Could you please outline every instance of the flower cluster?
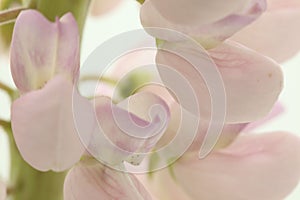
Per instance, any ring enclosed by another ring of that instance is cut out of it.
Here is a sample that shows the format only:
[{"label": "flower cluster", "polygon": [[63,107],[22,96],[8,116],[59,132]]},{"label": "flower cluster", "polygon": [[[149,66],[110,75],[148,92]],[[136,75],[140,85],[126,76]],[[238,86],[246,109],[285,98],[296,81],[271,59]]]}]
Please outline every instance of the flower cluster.
[{"label": "flower cluster", "polygon": [[[281,131],[262,134],[254,134],[248,133],[261,119],[273,117],[276,113],[276,103],[284,85],[283,74],[279,63],[288,59],[300,49],[300,43],[289,40],[282,29],[293,30],[291,34],[297,33],[298,27],[292,26],[300,12],[300,3],[293,0],[237,0],[227,1],[209,0],[145,0],[140,9],[140,18],[146,32],[158,41],[155,59],[157,74],[146,71],[139,71],[125,80],[123,71],[127,71],[133,66],[129,63],[144,57],[139,55],[116,65],[114,70],[110,71],[108,79],[118,82],[119,86],[114,88],[104,87],[107,96],[97,95],[91,98],[84,97],[79,91],[80,75],[80,32],[77,21],[70,12],[51,22],[42,13],[32,9],[21,11],[15,23],[10,52],[10,60],[12,76],[19,93],[11,107],[11,127],[14,141],[22,157],[30,166],[39,171],[67,172],[64,184],[64,200],[126,199],[130,200],[171,199],[189,200],[198,199],[228,199],[232,200],[239,199],[273,200],[285,198],[296,186],[300,179],[300,139],[293,134]],[[128,172],[130,167],[146,165],[146,170],[150,173],[136,175]],[[149,82],[160,79],[163,85],[145,84],[146,80],[134,82],[138,78],[143,79],[144,73],[150,75]],[[6,199],[6,186],[0,180],[0,200]],[[157,153],[160,148],[169,143],[173,144],[162,153]],[[119,95],[117,100],[112,94],[116,89]],[[284,28],[277,25],[278,21],[285,23]],[[214,99],[219,99],[223,104],[216,104]],[[95,8],[103,1],[94,2]],[[185,80],[189,83],[185,86],[180,80]],[[113,4],[107,4],[106,10],[111,8]],[[165,164],[165,168],[158,167],[161,163]],[[218,91],[211,88],[221,86]],[[188,94],[189,89],[195,96]],[[220,120],[213,121],[215,116]],[[114,0],[114,4],[120,3]]]}]

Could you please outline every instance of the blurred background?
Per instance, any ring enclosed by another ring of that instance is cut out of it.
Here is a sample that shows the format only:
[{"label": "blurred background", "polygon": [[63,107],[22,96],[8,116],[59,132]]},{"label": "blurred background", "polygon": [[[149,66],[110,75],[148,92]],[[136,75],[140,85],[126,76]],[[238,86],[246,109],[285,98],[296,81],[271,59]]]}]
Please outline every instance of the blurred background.
[{"label": "blurred background", "polygon": [[[90,53],[103,42],[117,34],[139,28],[142,28],[139,19],[139,5],[132,0],[126,0],[121,2],[118,6],[98,17],[89,16],[85,28],[83,38],[81,59],[81,63],[83,63]],[[275,119],[254,131],[256,132],[266,132],[279,130],[291,132],[298,135],[300,138],[300,88],[300,77],[299,79],[300,71],[300,53],[296,57],[282,64],[282,68],[285,76],[285,87],[280,97],[280,102],[285,106],[285,112]],[[8,180],[9,168],[9,155],[6,134],[0,129],[0,175],[4,180]],[[9,60],[8,55],[0,55],[0,81],[7,83],[13,87],[13,82],[10,73]],[[9,97],[0,90],[0,118],[9,120],[10,112]],[[298,187],[286,200],[300,200],[300,184]]]}]

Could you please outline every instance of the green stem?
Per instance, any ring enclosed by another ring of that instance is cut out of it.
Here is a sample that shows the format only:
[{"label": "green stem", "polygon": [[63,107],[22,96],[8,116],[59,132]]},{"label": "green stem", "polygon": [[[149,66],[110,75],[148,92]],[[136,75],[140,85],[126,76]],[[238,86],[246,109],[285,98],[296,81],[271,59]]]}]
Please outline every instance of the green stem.
[{"label": "green stem", "polygon": [[0,83],[0,90],[2,90],[8,94],[11,100],[12,101],[13,101],[19,97],[19,95],[18,91],[17,91],[13,89],[7,85],[1,82]]},{"label": "green stem", "polygon": [[0,126],[1,126],[6,129],[9,129],[11,127],[11,123],[7,121],[0,119]]},{"label": "green stem", "polygon": [[0,89],[4,91],[9,94],[15,93],[14,92],[14,90],[7,85],[1,82],[0,83]]},{"label": "green stem", "polygon": [[116,85],[118,82],[119,81],[108,77],[102,77],[90,75],[91,76],[87,75],[89,76],[84,76],[80,78],[81,83],[82,82],[95,81],[104,82],[111,85]]},{"label": "green stem", "polygon": [[10,181],[11,187],[11,191],[9,195],[12,200],[63,200],[63,188],[65,173],[45,172],[41,172],[36,170],[30,166],[24,161],[19,152],[16,146],[11,129],[6,129],[7,132],[9,132],[9,136],[11,159],[11,177]]},{"label": "green stem", "polygon": [[20,13],[22,11],[28,8],[19,7],[21,8],[16,8],[5,10],[0,12],[0,25],[2,25],[8,23],[9,23],[15,20]]},{"label": "green stem", "polygon": [[137,0],[137,3],[138,1],[141,5],[142,4],[146,1],[144,0]]}]

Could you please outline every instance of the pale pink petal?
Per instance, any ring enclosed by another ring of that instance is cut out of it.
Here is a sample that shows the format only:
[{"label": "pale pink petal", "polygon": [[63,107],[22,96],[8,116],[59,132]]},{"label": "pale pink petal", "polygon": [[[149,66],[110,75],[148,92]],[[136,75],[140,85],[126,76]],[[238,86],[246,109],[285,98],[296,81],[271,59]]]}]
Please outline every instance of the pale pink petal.
[{"label": "pale pink petal", "polygon": [[111,199],[118,200],[149,200],[152,198],[150,196],[143,186],[133,175],[114,170],[104,166],[99,163],[89,163],[85,164],[81,164],[74,167],[68,174],[65,181],[64,188],[64,199],[67,200],[103,200],[107,200]]},{"label": "pale pink petal", "polygon": [[0,180],[0,200],[5,200],[6,198],[6,185],[2,182]]},{"label": "pale pink petal", "polygon": [[21,13],[17,19],[14,31],[11,49],[11,67],[12,73],[15,83],[19,90],[23,93],[38,89],[44,86],[45,83],[58,73],[64,73],[76,82],[79,72],[79,33],[76,21],[71,13],[64,15],[61,19],[57,19],[55,23],[50,22],[40,13],[34,10],[26,10]]},{"label": "pale pink petal", "polygon": [[91,14],[94,16],[99,16],[105,14],[110,11],[117,7],[121,2],[121,0],[94,0],[92,1],[91,10]]},{"label": "pale pink petal", "polygon": [[280,132],[276,132],[262,135],[246,135],[239,138],[230,146],[226,149],[218,152],[212,153],[203,160],[198,160],[198,153],[188,154],[173,166],[176,181],[180,184],[189,196],[193,199],[208,199],[212,200],[227,199],[247,199],[264,200],[268,199],[277,200],[281,200],[289,194],[299,182],[300,178],[300,150],[299,148],[300,142],[299,138],[291,134]]},{"label": "pale pink petal", "polygon": [[228,42],[208,52],[220,70],[223,78],[226,90],[228,105],[227,103],[228,121],[235,122],[247,122],[264,117],[271,111],[278,98],[278,97],[282,90],[283,86],[283,75],[279,65],[273,61],[251,50],[232,42]]},{"label": "pale pink petal", "polygon": [[[39,170],[44,171],[51,170],[58,171],[62,171],[69,168],[79,160],[84,150],[77,132],[77,126],[75,123],[73,105],[75,102],[77,107],[76,112],[81,112],[76,115],[77,121],[84,123],[88,120],[92,121],[93,118],[86,119],[88,115],[85,113],[91,110],[92,106],[89,101],[80,96],[75,90],[73,94],[73,87],[71,83],[62,76],[57,76],[47,83],[43,89],[27,93],[15,101],[12,106],[12,127],[15,140],[18,148],[22,156],[30,165]],[[86,128],[85,134],[93,131]]]},{"label": "pale pink petal", "polygon": [[[156,85],[148,85],[140,89],[140,91],[146,91],[155,94],[164,99],[170,108],[170,119],[167,130],[164,133],[162,137],[154,148],[157,150],[167,147],[167,150],[158,152],[156,155],[160,157],[162,160],[167,161],[175,160],[181,156],[184,152],[189,151],[199,151],[204,141],[205,137],[211,133],[208,131],[209,125],[209,121],[201,120],[201,118],[195,116],[180,106],[166,88]],[[220,149],[225,147],[232,143],[234,140],[247,125],[247,123],[242,123],[240,124],[225,124],[220,131],[220,137],[215,140],[214,146],[214,150]],[[135,104],[133,102],[133,109]]]},{"label": "pale pink petal", "polygon": [[[210,1],[200,0],[181,0],[175,1],[167,0],[163,1],[155,0],[148,0],[142,5],[141,12],[141,21],[144,27],[153,27],[166,28],[184,33],[196,39],[203,45],[208,48],[218,42],[226,39],[239,30],[252,22],[261,15],[266,8],[266,4],[265,0],[247,0],[222,1],[214,0]],[[162,31],[153,31],[149,30],[150,34],[160,39],[167,40],[178,40],[179,38],[166,34]]]},{"label": "pale pink petal", "polygon": [[[218,80],[218,73],[213,72],[206,73],[207,69],[214,67],[214,62],[217,67],[216,72],[219,71],[224,83],[224,88],[227,96],[226,119],[226,123],[245,123],[257,120],[262,118],[269,113],[276,101],[283,87],[283,76],[280,67],[273,61],[245,47],[230,41],[228,41],[209,51],[207,56],[203,51],[201,54],[192,46],[187,43],[173,43],[165,42],[162,46],[163,50],[158,51],[157,58],[157,63],[174,69],[188,80],[193,88],[198,98],[198,102],[200,110],[201,117],[205,119],[210,119],[211,111],[211,97],[208,89],[214,86],[206,84],[205,80]],[[171,75],[163,70],[158,66],[162,80],[166,83],[173,85],[173,88],[182,88],[181,83],[172,81]],[[188,97],[183,105],[190,112],[194,112],[194,108],[189,108]],[[193,66],[187,61],[188,57],[193,58]]]},{"label": "pale pink petal", "polygon": [[298,38],[300,34],[300,20],[298,20],[300,17],[300,4],[298,0],[269,0],[270,5],[265,13],[258,20],[235,35],[232,39],[239,42],[244,45],[274,59],[278,62],[282,62],[290,58],[296,54],[300,49],[300,41]]},{"label": "pale pink petal", "polygon": [[98,126],[93,134],[91,142],[88,147],[88,150],[91,154],[105,163],[112,165],[117,165],[125,160],[134,165],[138,165],[143,159],[143,153],[149,152],[154,146],[164,132],[168,124],[169,115],[169,111],[167,106],[162,99],[154,95],[143,92],[144,93],[138,93],[118,105],[114,105],[110,99],[105,97],[99,97],[95,99],[95,109],[98,120]]}]

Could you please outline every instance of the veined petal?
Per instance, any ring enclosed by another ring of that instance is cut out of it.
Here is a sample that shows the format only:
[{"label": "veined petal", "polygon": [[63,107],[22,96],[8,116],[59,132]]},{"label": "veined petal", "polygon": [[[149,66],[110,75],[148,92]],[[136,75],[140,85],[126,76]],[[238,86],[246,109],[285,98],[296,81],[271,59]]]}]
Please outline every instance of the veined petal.
[{"label": "veined petal", "polygon": [[[208,1],[202,0],[180,0],[175,2],[170,0],[163,1],[155,0],[148,0],[142,5],[141,12],[141,21],[144,27],[154,27],[171,29],[188,35],[194,38],[207,48],[209,48],[217,43],[226,39],[236,32],[252,22],[261,15],[266,8],[266,4],[265,0],[248,0],[244,1],[240,0],[236,0],[228,2],[226,1],[221,2],[217,0]],[[162,31],[154,31],[156,32],[149,31],[153,36],[167,41],[174,40],[179,40],[179,38],[170,36]]]},{"label": "veined petal", "polygon": [[162,99],[154,95],[143,92],[130,97],[123,102],[117,105],[112,103],[111,99],[104,97],[98,97],[95,101],[95,109],[98,120],[98,126],[93,134],[91,142],[88,147],[88,150],[93,156],[107,164],[112,165],[118,165],[123,161],[127,161],[134,165],[138,165],[143,159],[143,154],[149,152],[154,146],[164,132],[168,124],[169,115],[169,111],[167,106]]},{"label": "veined petal", "polygon": [[300,40],[297,38],[300,34],[300,21],[298,20],[300,17],[300,5],[299,1],[295,0],[269,0],[270,5],[265,13],[258,20],[235,35],[232,39],[240,43],[265,55],[270,57],[278,62],[283,62],[295,55],[300,49]]},{"label": "veined petal", "polygon": [[[82,120],[76,119],[84,124],[88,120],[92,121],[94,119],[89,117],[89,113],[92,108],[90,102],[82,97],[75,90],[73,96],[73,85],[61,75],[55,77],[45,85],[43,89],[26,93],[14,102],[12,106],[12,127],[15,140],[18,148],[22,156],[30,165],[39,170],[44,171],[50,170],[61,171],[68,169],[79,160],[84,151],[84,148],[77,133],[77,128],[74,117],[73,104],[75,102],[82,112],[77,114],[77,119],[80,115]],[[93,130],[86,129],[84,134],[88,134]]]},{"label": "veined petal", "polygon": [[[185,43],[177,43],[165,42],[163,46],[163,50],[159,50],[156,59],[158,64],[168,66],[174,69],[188,80],[196,93],[200,110],[201,117],[205,119],[210,119],[211,111],[211,97],[208,88],[212,86],[206,84],[204,79],[211,79],[217,77],[216,74],[208,74],[209,77],[202,77],[198,69],[205,70],[205,66],[210,67],[211,62],[214,62],[223,80],[227,103],[227,110],[226,123],[246,123],[260,119],[269,113],[276,101],[283,87],[283,75],[279,66],[273,61],[245,47],[230,41],[228,41],[209,51],[207,56],[198,55],[198,51],[193,49],[193,47]],[[170,82],[169,74],[167,74],[158,66],[162,80]],[[187,54],[199,59],[191,65],[183,56]],[[187,107],[186,108],[189,112],[195,112]],[[208,56],[210,56],[212,61],[208,62]],[[177,55],[183,51],[184,55]],[[208,75],[203,73],[204,76]]]},{"label": "veined petal", "polygon": [[114,170],[104,166],[99,163],[91,163],[89,164],[80,164],[71,169],[66,178],[64,186],[64,199],[67,200],[87,200],[85,199],[94,200],[102,199],[104,200],[108,199],[131,200],[151,200],[150,196],[143,186],[133,175]]},{"label": "veined petal", "polygon": [[274,61],[240,45],[239,45],[230,41],[208,52],[220,70],[225,84],[228,104],[227,105],[227,110],[230,116],[227,116],[229,122],[248,122],[263,118],[265,116],[271,111],[281,92],[283,87],[283,74],[279,65]]},{"label": "veined petal", "polygon": [[300,152],[299,148],[300,142],[299,138],[291,134],[280,132],[276,132],[262,135],[246,135],[239,138],[230,146],[226,149],[218,152],[212,153],[203,160],[198,160],[198,154],[188,154],[173,166],[174,173],[178,182],[192,199],[209,199],[213,200],[224,199],[241,199],[246,200],[250,199],[263,200],[268,199],[277,200],[284,199],[293,189],[298,184],[300,177]]},{"label": "veined petal", "polygon": [[0,181],[0,200],[5,200],[6,198],[6,187],[4,183]]},{"label": "veined petal", "polygon": [[64,15],[61,19],[57,19],[55,23],[50,22],[40,13],[34,10],[26,10],[21,13],[17,19],[12,40],[11,53],[11,65],[12,75],[16,85],[19,90],[24,93],[41,88],[47,82],[58,73],[66,74],[71,80],[76,81],[79,74],[79,33],[76,21],[71,13]]}]

